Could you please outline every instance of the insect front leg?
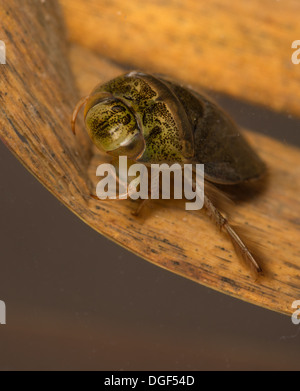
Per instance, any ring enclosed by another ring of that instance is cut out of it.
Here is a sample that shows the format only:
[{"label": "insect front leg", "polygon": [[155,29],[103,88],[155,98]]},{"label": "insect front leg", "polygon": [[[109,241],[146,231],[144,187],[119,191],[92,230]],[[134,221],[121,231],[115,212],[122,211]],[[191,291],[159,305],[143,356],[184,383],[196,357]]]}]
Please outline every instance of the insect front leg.
[{"label": "insect front leg", "polygon": [[146,205],[147,204],[151,201],[149,197],[148,199],[144,199],[140,202],[139,206],[135,210],[131,212],[132,214],[132,215],[136,216],[136,217],[140,215],[142,210],[143,210]]}]

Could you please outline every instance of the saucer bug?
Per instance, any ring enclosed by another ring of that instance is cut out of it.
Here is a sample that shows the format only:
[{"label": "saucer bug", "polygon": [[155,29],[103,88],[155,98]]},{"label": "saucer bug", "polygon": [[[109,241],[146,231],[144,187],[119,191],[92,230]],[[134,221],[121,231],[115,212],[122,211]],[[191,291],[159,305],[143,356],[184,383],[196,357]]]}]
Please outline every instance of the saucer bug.
[{"label": "saucer bug", "polygon": [[[203,94],[181,85],[162,76],[157,76],[137,71],[132,71],[95,87],[91,93],[77,104],[72,117],[72,130],[75,135],[75,122],[80,109],[84,106],[84,117],[86,129],[92,141],[98,148],[114,158],[125,156],[131,161],[142,163],[146,165],[166,163],[193,164],[204,164],[204,179],[209,188],[219,185],[235,186],[259,179],[265,174],[266,169],[264,163],[243,136],[235,123],[219,106]],[[262,273],[262,269],[244,241],[216,206],[209,194],[205,190],[204,207],[207,213],[220,229],[228,234],[237,251],[254,271],[258,274]]]}]

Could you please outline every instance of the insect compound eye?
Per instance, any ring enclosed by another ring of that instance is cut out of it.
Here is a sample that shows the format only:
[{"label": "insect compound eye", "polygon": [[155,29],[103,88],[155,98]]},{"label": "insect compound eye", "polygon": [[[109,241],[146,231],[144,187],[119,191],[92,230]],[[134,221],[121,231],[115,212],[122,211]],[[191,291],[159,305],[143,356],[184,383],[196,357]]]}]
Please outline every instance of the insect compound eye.
[{"label": "insect compound eye", "polygon": [[[120,155],[121,151],[124,155],[128,155],[134,152],[137,153],[136,149],[137,139],[140,139],[140,131],[133,111],[122,102],[117,99],[111,98],[113,99],[105,99],[97,103],[88,110],[85,119],[86,127],[93,142],[98,148],[114,155]],[[141,149],[140,142],[137,148]]]},{"label": "insect compound eye", "polygon": [[111,110],[115,113],[122,112],[126,110],[125,107],[117,104],[113,106],[112,106]]}]

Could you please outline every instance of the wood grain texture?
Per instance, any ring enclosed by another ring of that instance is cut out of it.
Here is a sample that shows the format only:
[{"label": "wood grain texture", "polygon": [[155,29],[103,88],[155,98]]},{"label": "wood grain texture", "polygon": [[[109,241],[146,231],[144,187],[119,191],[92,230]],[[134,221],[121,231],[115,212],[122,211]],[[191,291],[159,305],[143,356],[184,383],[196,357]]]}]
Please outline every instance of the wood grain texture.
[{"label": "wood grain texture", "polygon": [[[236,206],[232,217],[235,222],[250,226],[266,244],[264,251],[267,255],[267,260],[264,264],[265,276],[255,281],[244,266],[240,263],[227,237],[220,234],[202,211],[186,212],[182,201],[153,201],[139,218],[135,218],[130,213],[137,205],[132,201],[96,201],[88,196],[97,183],[96,168],[103,160],[103,156],[90,144],[82,125],[79,121],[77,136],[73,136],[70,129],[70,117],[77,98],[89,92],[94,85],[119,74],[123,69],[79,46],[72,46],[69,68],[63,29],[61,25],[59,12],[54,1],[45,3],[24,1],[22,8],[14,7],[15,1],[3,0],[0,6],[0,13],[6,15],[0,28],[8,47],[7,65],[0,67],[0,123],[1,139],[29,170],[62,202],[80,218],[100,233],[154,264],[219,291],[264,307],[287,314],[292,312],[291,303],[300,297],[299,203],[300,185],[300,150],[249,132],[245,134],[268,165],[270,173],[268,184],[263,193],[239,202]],[[99,263],[105,261],[99,251]]]},{"label": "wood grain texture", "polygon": [[300,116],[300,67],[291,63],[292,50],[291,43],[300,37],[300,26],[299,22],[300,4],[298,0],[275,1],[271,0],[230,1],[214,0],[207,1],[191,0],[182,1],[174,0],[163,1],[155,0],[144,2],[137,0],[125,2],[121,0],[61,0],[70,39],[75,42],[119,63],[126,64],[131,68],[139,68],[145,71],[164,73],[184,82],[219,91],[277,110],[282,110]]}]

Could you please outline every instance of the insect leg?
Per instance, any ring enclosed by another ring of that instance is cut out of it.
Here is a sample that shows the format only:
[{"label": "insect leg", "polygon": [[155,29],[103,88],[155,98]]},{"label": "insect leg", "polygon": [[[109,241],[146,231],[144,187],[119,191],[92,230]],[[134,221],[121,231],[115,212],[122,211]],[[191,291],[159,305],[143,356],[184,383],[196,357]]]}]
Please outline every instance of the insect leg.
[{"label": "insect leg", "polygon": [[255,272],[257,274],[261,274],[262,270],[261,268],[253,256],[250,251],[237,233],[232,227],[227,220],[213,204],[208,197],[204,194],[204,206],[206,209],[207,213],[217,225],[221,230],[225,230],[229,236],[234,246],[237,251],[247,263]]},{"label": "insect leg", "polygon": [[149,201],[150,203],[150,199],[143,199],[140,203],[138,207],[137,207],[135,211],[132,212],[132,215],[136,216],[140,216],[139,215],[144,207]]},{"label": "insect leg", "polygon": [[90,96],[87,96],[80,99],[80,100],[75,107],[75,108],[72,115],[71,122],[71,128],[74,135],[75,135],[75,129],[76,121],[78,114],[80,110],[86,103],[89,97]]}]

